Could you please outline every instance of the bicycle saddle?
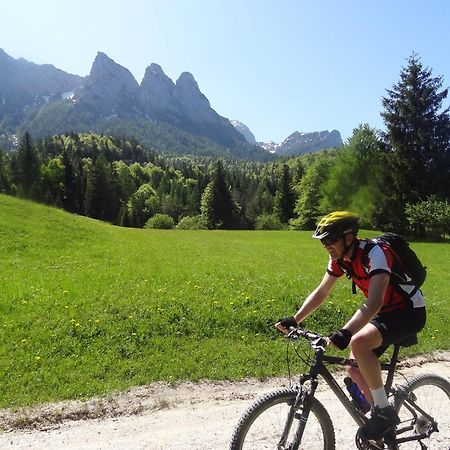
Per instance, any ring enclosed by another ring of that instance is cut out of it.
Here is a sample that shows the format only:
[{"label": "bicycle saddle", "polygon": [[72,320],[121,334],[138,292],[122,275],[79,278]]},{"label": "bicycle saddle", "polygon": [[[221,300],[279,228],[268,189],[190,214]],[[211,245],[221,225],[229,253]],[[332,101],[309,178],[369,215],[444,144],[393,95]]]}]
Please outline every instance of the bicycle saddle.
[{"label": "bicycle saddle", "polygon": [[396,344],[397,345],[401,347],[409,347],[418,344],[418,342],[417,335],[413,335],[401,341]]}]

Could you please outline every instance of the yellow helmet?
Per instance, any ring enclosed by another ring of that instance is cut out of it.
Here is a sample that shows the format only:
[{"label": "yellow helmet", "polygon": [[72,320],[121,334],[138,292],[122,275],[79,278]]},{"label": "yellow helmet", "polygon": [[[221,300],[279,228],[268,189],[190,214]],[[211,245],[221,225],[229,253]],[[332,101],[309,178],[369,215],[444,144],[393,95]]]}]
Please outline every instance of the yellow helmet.
[{"label": "yellow helmet", "polygon": [[322,239],[328,237],[339,237],[349,233],[353,233],[356,235],[359,229],[359,216],[354,213],[346,211],[335,211],[325,216],[318,222],[317,227],[312,237],[318,239]]}]

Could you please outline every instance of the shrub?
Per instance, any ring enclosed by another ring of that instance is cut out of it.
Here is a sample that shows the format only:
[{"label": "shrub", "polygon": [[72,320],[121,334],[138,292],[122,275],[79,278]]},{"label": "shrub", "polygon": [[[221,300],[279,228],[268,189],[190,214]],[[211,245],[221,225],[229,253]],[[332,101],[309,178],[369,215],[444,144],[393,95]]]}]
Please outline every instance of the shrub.
[{"label": "shrub", "polygon": [[256,217],[255,224],[255,229],[258,230],[280,230],[285,229],[285,226],[283,225],[278,217],[274,215],[263,214]]},{"label": "shrub", "polygon": [[197,215],[199,216],[186,216],[180,219],[180,220],[176,227],[178,229],[187,230],[191,230],[206,229],[206,226],[202,217],[203,216]]},{"label": "shrub", "polygon": [[428,234],[435,236],[447,237],[450,226],[450,206],[447,202],[441,201],[432,195],[428,200],[413,204],[407,204],[405,210],[407,218],[413,233],[419,236],[424,236]]},{"label": "shrub", "polygon": [[163,229],[173,229],[174,227],[174,222],[173,218],[166,214],[162,214],[158,213],[159,214],[156,214],[147,221],[144,228]]}]

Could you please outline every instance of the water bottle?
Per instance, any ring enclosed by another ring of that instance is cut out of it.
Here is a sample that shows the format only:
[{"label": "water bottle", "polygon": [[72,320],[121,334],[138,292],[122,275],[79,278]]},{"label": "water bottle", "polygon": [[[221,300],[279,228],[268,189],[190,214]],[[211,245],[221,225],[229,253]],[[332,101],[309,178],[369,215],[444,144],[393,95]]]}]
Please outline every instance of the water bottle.
[{"label": "water bottle", "polygon": [[370,405],[357,385],[350,377],[345,377],[344,382],[349,393],[351,397],[355,403],[363,413],[367,413],[371,407]]}]

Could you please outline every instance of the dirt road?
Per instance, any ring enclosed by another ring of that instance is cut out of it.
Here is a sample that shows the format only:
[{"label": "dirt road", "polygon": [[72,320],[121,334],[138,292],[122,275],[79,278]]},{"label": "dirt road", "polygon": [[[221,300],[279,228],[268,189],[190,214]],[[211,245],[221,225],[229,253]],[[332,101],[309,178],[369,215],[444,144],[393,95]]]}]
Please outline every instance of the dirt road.
[{"label": "dirt road", "polygon": [[[0,449],[91,450],[225,450],[238,418],[250,403],[260,395],[282,385],[287,385],[287,379],[273,379],[266,381],[249,380],[238,382],[219,382],[184,383],[174,386],[158,383],[142,388],[134,389],[108,399],[95,400],[85,403],[62,403],[11,414],[5,411],[0,412],[0,425],[7,430],[0,434]],[[353,441],[357,429],[345,411],[328,389],[321,388],[318,397],[326,405],[334,424],[338,450],[351,450],[355,448]],[[405,367],[401,370],[406,376],[423,372],[431,372],[450,377],[450,352],[436,354],[428,361],[416,359],[412,367]],[[65,418],[80,418],[98,416],[98,419],[70,420]],[[18,425],[27,426],[25,430],[18,429]]]}]

